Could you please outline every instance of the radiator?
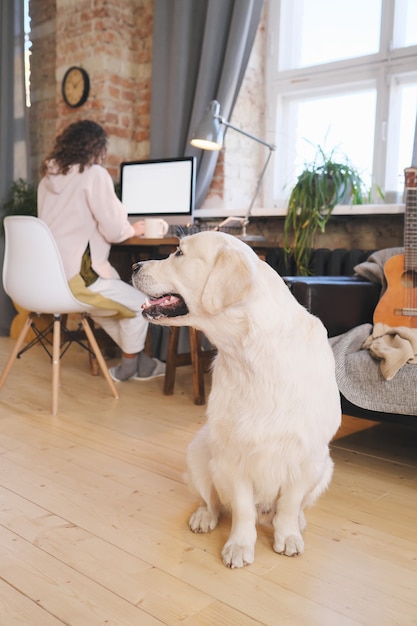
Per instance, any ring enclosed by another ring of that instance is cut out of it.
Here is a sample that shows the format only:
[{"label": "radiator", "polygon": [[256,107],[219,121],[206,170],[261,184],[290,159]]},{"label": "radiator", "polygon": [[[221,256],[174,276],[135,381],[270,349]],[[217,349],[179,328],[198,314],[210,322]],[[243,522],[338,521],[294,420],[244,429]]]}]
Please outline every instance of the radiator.
[{"label": "radiator", "polygon": [[[332,250],[325,248],[320,248],[313,250],[310,261],[310,273],[314,276],[352,276],[354,273],[354,266],[366,260],[374,250],[369,250],[355,249],[349,250],[341,248]],[[291,256],[287,257],[283,248],[278,247],[273,249],[268,250],[266,254],[266,262],[278,272],[282,276],[296,276],[296,269],[294,260]]]}]

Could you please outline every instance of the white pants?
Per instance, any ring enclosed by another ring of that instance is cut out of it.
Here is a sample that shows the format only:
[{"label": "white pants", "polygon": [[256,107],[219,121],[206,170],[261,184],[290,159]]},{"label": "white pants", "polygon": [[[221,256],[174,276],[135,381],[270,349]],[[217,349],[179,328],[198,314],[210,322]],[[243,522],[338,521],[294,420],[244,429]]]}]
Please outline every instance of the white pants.
[{"label": "white pants", "polygon": [[143,317],[141,308],[146,298],[144,294],[120,279],[105,279],[99,277],[88,289],[95,293],[99,293],[106,297],[122,304],[134,311],[137,316],[130,318],[115,319],[110,317],[95,315],[91,316],[94,321],[105,330],[105,331],[125,353],[132,354],[143,351],[148,328],[148,323]]}]

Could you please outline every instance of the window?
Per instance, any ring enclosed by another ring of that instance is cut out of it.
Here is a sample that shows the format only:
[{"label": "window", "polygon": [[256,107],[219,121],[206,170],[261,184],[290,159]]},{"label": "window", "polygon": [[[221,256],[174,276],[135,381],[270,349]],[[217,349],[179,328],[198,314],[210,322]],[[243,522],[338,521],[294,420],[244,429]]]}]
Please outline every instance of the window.
[{"label": "window", "polygon": [[31,106],[30,93],[30,63],[31,49],[32,43],[30,39],[30,34],[31,30],[30,25],[31,17],[30,19],[29,4],[30,0],[24,0],[24,31],[25,35],[24,52],[25,57],[24,61],[25,73],[25,84],[26,106],[29,107]]},{"label": "window", "polygon": [[267,104],[267,125],[271,133],[269,139],[277,144],[273,177],[267,194],[269,206],[284,206],[298,174],[306,162],[312,161],[318,145],[328,153],[335,149],[336,154],[345,155],[361,173],[369,185],[377,184],[385,190],[387,203],[401,198],[404,184],[404,169],[412,164],[412,157],[417,110],[417,0],[349,0],[348,4],[340,0],[270,0],[268,17]]}]

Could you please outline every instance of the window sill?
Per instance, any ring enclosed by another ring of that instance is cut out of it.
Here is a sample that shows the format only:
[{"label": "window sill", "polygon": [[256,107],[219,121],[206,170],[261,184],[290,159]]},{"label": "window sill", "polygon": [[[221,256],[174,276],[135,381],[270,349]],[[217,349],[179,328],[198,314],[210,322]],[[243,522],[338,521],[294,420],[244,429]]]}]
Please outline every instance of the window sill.
[{"label": "window sill", "polygon": [[[337,205],[333,210],[332,215],[338,216],[375,215],[403,214],[405,210],[405,204],[384,204],[347,205]],[[246,211],[218,209],[214,208],[203,208],[195,211],[194,217],[203,219],[214,218],[225,218],[231,216],[245,217]],[[252,212],[252,217],[285,217],[287,211],[287,207],[276,207],[274,208],[255,208]]]}]

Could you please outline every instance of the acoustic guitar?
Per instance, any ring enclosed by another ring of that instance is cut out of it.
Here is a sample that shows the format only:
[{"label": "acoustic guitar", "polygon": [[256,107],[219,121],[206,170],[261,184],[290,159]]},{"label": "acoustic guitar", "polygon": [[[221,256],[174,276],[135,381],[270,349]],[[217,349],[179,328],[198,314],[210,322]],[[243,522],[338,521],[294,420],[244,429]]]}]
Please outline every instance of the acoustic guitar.
[{"label": "acoustic guitar", "polygon": [[374,324],[379,322],[393,327],[402,326],[410,328],[417,328],[417,167],[405,168],[405,211],[404,234],[404,254],[391,257],[384,265],[384,272],[387,282],[387,289],[376,307],[373,318]]}]

